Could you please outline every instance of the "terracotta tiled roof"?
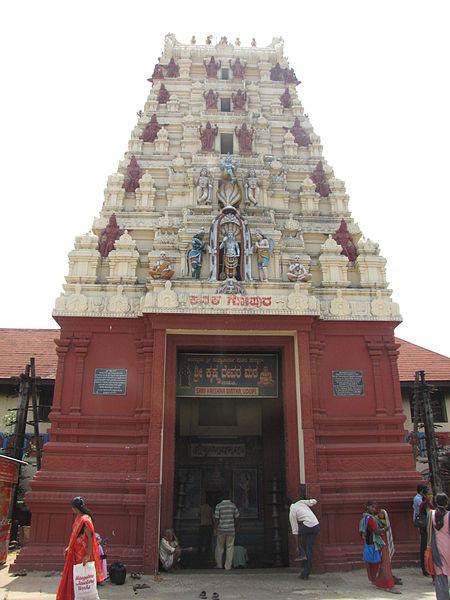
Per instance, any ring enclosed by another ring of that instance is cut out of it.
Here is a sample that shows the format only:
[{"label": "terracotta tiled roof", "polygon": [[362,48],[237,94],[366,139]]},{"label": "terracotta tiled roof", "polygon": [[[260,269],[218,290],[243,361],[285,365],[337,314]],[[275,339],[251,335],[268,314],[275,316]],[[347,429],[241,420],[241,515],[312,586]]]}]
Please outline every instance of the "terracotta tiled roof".
[{"label": "terracotta tiled roof", "polygon": [[59,329],[0,329],[0,378],[18,377],[24,370],[26,364],[33,355],[35,357],[36,365],[36,375],[45,379],[54,379],[56,374],[57,357],[54,339],[59,337]]},{"label": "terracotta tiled roof", "polygon": [[450,381],[450,358],[396,337],[396,342],[401,344],[398,362],[400,381],[414,381],[416,370],[425,370],[427,381]]}]

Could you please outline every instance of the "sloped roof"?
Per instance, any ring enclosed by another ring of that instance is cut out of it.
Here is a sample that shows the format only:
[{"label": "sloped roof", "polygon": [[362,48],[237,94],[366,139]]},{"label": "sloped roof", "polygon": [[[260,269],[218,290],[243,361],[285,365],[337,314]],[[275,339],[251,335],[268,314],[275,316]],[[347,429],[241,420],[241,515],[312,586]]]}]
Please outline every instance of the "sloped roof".
[{"label": "sloped roof", "polygon": [[36,375],[44,379],[54,379],[56,375],[57,357],[54,339],[59,337],[59,329],[14,329],[0,328],[0,378],[7,378],[16,377],[23,373],[26,365],[29,361],[31,357],[35,356],[36,371]]},{"label": "sloped roof", "polygon": [[415,377],[415,371],[420,370],[425,370],[427,381],[450,381],[450,358],[396,337],[396,342],[401,344],[398,362],[400,381],[414,381]]}]

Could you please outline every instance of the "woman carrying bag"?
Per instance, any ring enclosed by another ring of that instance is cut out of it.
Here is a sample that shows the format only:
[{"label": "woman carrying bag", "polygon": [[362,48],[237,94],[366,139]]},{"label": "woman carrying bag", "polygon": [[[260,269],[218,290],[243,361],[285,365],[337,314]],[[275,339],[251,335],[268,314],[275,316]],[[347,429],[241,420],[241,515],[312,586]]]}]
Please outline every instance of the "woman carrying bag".
[{"label": "woman carrying bag", "polygon": [[448,577],[450,574],[450,523],[449,514],[447,510],[449,499],[445,493],[438,493],[435,498],[436,509],[428,512],[428,531],[427,548],[425,552],[425,568],[434,578],[435,592],[437,600],[450,600],[448,581]]},{"label": "woman carrying bag", "polygon": [[395,588],[395,580],[391,568],[391,564],[389,554],[389,550],[383,538],[385,535],[385,528],[380,526],[380,524],[375,517],[380,513],[376,502],[372,500],[368,500],[366,507],[359,525],[359,531],[362,537],[364,543],[363,558],[366,564],[369,581],[374,585],[379,588],[394,594],[402,594],[399,590]]}]

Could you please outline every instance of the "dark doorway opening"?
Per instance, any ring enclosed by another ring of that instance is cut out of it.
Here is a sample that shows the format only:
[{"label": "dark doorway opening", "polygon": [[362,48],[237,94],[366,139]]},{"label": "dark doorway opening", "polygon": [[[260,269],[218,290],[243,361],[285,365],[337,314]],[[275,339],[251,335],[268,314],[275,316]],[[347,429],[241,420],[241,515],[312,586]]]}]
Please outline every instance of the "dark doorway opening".
[{"label": "dark doorway opening", "polygon": [[231,112],[231,99],[229,98],[221,98],[220,103],[221,101],[221,112]]},{"label": "dark doorway opening", "polygon": [[[225,354],[209,353],[200,354],[184,352],[177,356],[177,381],[174,496],[174,526],[181,545],[195,547],[195,552],[183,556],[183,565],[195,568],[214,568],[215,537],[205,544],[202,540],[201,516],[207,514],[206,503],[213,511],[227,491],[240,512],[239,529],[235,538],[235,546],[245,547],[248,554],[248,566],[255,568],[288,565],[288,519],[284,508],[285,484],[284,431],[280,359],[279,354],[229,353]],[[227,386],[226,377],[235,377],[234,385]],[[206,386],[206,377],[211,385]]]},{"label": "dark doorway opening", "polygon": [[221,154],[233,154],[233,134],[226,133],[222,133],[220,136],[221,146]]}]

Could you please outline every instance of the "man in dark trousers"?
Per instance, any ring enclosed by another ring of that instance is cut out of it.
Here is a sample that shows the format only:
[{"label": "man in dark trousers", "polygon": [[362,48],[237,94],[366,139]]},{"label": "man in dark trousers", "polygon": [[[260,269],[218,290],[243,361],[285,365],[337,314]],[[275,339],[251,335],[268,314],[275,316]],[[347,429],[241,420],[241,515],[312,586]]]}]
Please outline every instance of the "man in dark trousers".
[{"label": "man in dark trousers", "polygon": [[417,492],[413,499],[413,519],[414,525],[418,528],[420,536],[420,563],[423,575],[428,577],[428,574],[425,568],[424,556],[427,545],[427,539],[426,514],[427,508],[431,508],[431,504],[427,499],[429,493],[429,489],[427,485],[423,483],[417,485]]},{"label": "man in dark trousers", "polygon": [[[300,576],[303,579],[308,579],[311,571],[312,565],[313,548],[315,541],[320,529],[319,521],[311,509],[311,507],[317,504],[317,500],[313,499],[301,499],[290,506],[289,517],[292,533],[296,537],[299,550],[300,560],[303,560],[303,567]],[[300,544],[299,537],[302,539]]]}]

